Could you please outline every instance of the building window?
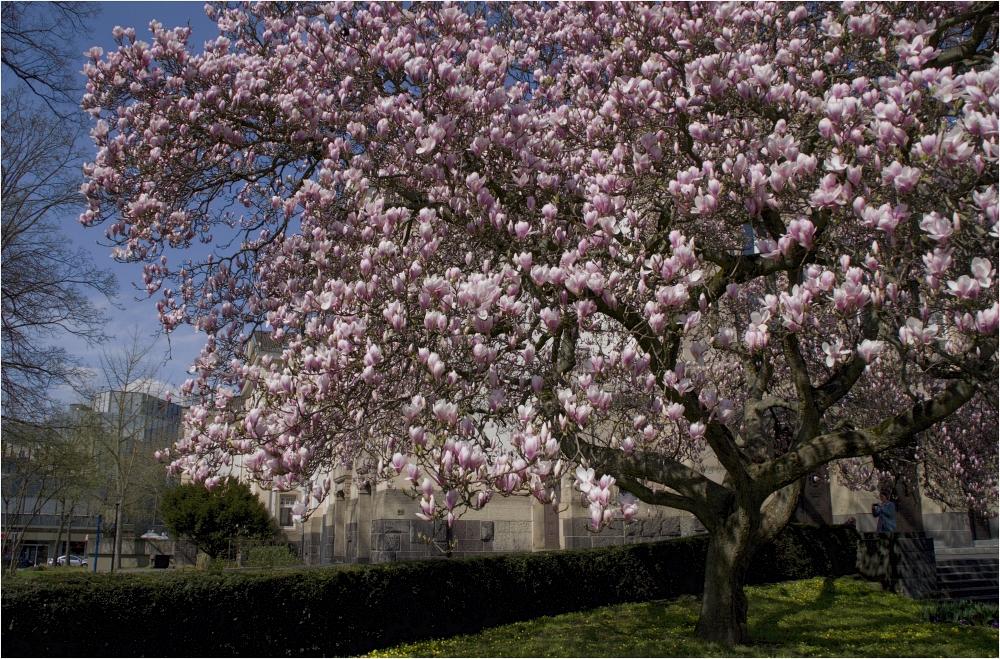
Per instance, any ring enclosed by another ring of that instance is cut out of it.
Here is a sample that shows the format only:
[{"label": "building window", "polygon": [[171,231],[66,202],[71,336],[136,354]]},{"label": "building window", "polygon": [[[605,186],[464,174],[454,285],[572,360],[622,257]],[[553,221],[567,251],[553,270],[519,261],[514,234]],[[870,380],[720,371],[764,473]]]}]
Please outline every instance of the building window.
[{"label": "building window", "polygon": [[294,525],[292,514],[292,509],[296,502],[296,498],[295,495],[280,495],[279,518],[279,524],[283,527],[293,527]]}]

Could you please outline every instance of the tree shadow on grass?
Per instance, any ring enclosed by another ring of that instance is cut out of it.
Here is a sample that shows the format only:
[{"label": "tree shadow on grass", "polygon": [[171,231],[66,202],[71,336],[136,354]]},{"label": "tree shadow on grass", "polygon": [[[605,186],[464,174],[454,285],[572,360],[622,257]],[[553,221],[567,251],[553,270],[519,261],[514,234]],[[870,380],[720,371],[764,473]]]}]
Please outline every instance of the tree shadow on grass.
[{"label": "tree shadow on grass", "polygon": [[[788,600],[781,602],[770,599],[767,608],[767,614],[761,617],[753,616],[753,608],[751,605],[751,618],[748,622],[750,636],[754,643],[764,646],[793,644],[802,643],[812,645],[828,645],[830,640],[821,636],[822,632],[827,632],[840,616],[816,614],[828,613],[836,606],[839,593],[835,577],[827,577],[823,582],[819,595],[809,603],[792,598],[788,588],[793,588],[796,584],[790,584],[779,591],[781,595],[789,596]],[[782,627],[780,623],[789,617],[795,617],[797,623],[793,626]]]}]

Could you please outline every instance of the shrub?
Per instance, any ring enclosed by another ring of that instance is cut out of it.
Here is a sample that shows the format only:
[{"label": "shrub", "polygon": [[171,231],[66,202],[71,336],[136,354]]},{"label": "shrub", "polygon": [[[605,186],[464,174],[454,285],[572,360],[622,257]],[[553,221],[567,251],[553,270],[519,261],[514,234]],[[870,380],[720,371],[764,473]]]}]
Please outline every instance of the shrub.
[{"label": "shrub", "polygon": [[297,566],[295,565],[302,565],[302,561],[285,545],[272,545],[270,546],[259,546],[250,548],[247,557],[244,562],[245,567]]},{"label": "shrub", "polygon": [[[212,573],[75,575],[49,580],[6,580],[2,599],[3,655],[127,656],[148,654],[202,656],[311,654],[352,655],[410,640],[456,635],[506,623],[625,602],[667,598],[702,590],[708,537],[700,536],[664,542],[618,547],[302,570]],[[851,529],[792,525],[756,557],[748,573],[748,583],[838,575],[834,560],[846,559],[857,536]]]},{"label": "shrub", "polygon": [[168,490],[164,495],[160,505],[165,525],[175,537],[191,541],[201,551],[216,559],[227,553],[232,547],[234,540],[245,539],[270,540],[277,532],[276,524],[263,504],[251,491],[248,484],[234,480],[229,480],[210,491],[200,484],[188,483]]},{"label": "shrub", "polygon": [[985,626],[998,627],[998,604],[985,602],[963,601],[939,601],[926,606],[923,611],[923,618],[929,622],[956,623],[974,626]]}]

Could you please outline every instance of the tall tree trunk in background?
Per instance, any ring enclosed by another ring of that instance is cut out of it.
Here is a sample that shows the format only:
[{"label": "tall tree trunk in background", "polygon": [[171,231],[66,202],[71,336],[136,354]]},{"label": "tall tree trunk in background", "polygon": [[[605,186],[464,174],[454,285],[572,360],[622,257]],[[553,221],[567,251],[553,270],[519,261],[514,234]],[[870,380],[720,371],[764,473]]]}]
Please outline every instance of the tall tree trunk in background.
[{"label": "tall tree trunk in background", "polygon": [[65,554],[67,567],[71,567],[71,554],[72,556],[71,547],[72,519],[73,510],[75,507],[75,501],[74,504],[70,509],[67,519],[67,529],[66,550]]},{"label": "tall tree trunk in background", "polygon": [[62,544],[62,538],[65,516],[65,499],[61,503],[58,532],[57,533],[56,542],[53,560],[53,566],[58,568],[59,564],[58,561]]},{"label": "tall tree trunk in background", "polygon": [[121,503],[120,496],[115,505],[115,525],[114,542],[112,555],[111,572],[114,573],[121,568],[121,542],[122,538],[121,529]]}]

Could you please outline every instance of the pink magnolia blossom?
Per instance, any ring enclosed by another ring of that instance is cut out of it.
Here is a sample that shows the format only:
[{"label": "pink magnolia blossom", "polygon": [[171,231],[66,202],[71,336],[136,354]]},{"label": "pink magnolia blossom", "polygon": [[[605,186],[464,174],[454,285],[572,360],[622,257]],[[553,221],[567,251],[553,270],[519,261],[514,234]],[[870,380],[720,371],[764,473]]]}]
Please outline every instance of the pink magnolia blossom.
[{"label": "pink magnolia blossom", "polygon": [[875,341],[864,339],[857,347],[857,351],[866,364],[870,364],[882,351],[885,345],[884,341]]},{"label": "pink magnolia blossom", "polygon": [[953,234],[954,230],[951,222],[934,211],[934,213],[924,214],[923,218],[920,223],[920,228],[930,236],[934,240],[940,243],[944,243],[948,241],[949,237]]}]

